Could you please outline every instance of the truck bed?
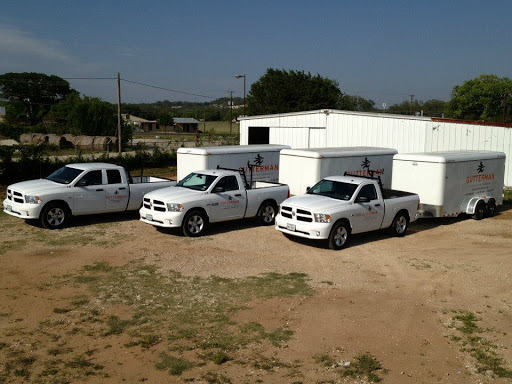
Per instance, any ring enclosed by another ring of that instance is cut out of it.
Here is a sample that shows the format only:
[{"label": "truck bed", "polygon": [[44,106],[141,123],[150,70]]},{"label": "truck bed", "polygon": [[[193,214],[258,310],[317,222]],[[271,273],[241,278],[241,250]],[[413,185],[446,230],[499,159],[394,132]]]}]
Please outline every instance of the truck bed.
[{"label": "truck bed", "polygon": [[388,199],[392,199],[402,197],[415,195],[416,194],[404,191],[389,189],[382,189],[383,198],[386,200]]}]

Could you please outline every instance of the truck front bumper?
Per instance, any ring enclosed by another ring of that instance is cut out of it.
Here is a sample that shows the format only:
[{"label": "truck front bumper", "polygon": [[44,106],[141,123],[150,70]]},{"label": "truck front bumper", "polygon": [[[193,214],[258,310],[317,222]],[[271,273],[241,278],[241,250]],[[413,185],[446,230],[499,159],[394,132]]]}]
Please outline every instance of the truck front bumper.
[{"label": "truck front bumper", "polygon": [[329,236],[331,227],[331,223],[324,223],[310,222],[310,223],[287,219],[282,216],[278,214],[275,220],[275,229],[279,231],[291,235],[311,239],[327,239]]},{"label": "truck front bumper", "polygon": [[161,212],[148,209],[143,207],[139,211],[140,217],[140,221],[155,226],[168,228],[181,227],[184,216],[184,212]]},{"label": "truck front bumper", "polygon": [[42,207],[43,204],[35,204],[17,203],[12,201],[6,198],[3,202],[3,212],[12,216],[24,219],[37,219],[39,218]]}]

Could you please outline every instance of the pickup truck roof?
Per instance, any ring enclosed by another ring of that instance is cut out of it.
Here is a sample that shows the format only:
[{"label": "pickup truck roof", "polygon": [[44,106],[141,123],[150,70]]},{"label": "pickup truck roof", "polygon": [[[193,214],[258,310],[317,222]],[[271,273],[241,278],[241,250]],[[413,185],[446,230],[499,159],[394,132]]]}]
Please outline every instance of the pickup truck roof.
[{"label": "pickup truck roof", "polygon": [[210,169],[206,170],[201,170],[195,171],[196,173],[205,174],[203,175],[222,176],[231,175],[235,174],[239,174],[239,172],[232,170],[217,169],[215,170]]},{"label": "pickup truck roof", "polygon": [[362,183],[362,182],[370,179],[378,183],[377,179],[366,178],[347,175],[349,176],[332,176],[326,177],[323,179],[339,182],[351,183],[358,184]]},{"label": "pickup truck roof", "polygon": [[77,169],[84,170],[107,169],[116,169],[123,168],[119,166],[114,164],[106,163],[101,163],[97,162],[99,163],[77,163],[67,164],[67,166]]}]

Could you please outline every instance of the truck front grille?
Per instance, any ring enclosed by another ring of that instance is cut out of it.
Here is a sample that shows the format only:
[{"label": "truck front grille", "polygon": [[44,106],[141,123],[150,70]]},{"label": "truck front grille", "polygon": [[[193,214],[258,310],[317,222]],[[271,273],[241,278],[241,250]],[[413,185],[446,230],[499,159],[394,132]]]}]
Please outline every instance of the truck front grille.
[{"label": "truck front grille", "polygon": [[307,222],[313,222],[313,214],[310,212],[306,210],[300,209],[294,209],[293,207],[287,206],[281,206],[281,215],[286,218],[290,219],[294,219],[298,221]]},{"label": "truck front grille", "polygon": [[166,206],[164,202],[158,200],[154,200],[152,201],[148,198],[144,198],[143,200],[143,204],[144,208],[155,211],[161,212],[165,212],[166,210]]},{"label": "truck front grille", "polygon": [[24,199],[22,193],[15,191],[14,191],[11,189],[7,189],[7,198],[12,201],[18,203],[24,203]]}]

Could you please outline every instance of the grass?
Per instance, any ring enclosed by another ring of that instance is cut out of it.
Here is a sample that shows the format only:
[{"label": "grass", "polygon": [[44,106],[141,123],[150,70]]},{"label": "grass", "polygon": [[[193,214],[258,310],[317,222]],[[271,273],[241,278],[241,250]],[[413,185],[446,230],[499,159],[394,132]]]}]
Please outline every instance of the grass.
[{"label": "grass", "polygon": [[371,382],[379,382],[383,379],[376,373],[380,371],[385,372],[387,371],[383,369],[381,363],[374,357],[367,353],[356,356],[349,366],[344,368],[341,374],[346,377],[358,377],[365,376]]},{"label": "grass", "polygon": [[479,335],[487,331],[478,326],[477,322],[481,320],[474,313],[467,311],[461,311],[452,317],[452,321],[450,327],[460,332],[460,336],[456,335],[450,335],[451,340],[460,342],[462,345],[462,351],[467,353],[475,359],[477,372],[480,373],[485,373],[489,372],[498,377],[505,378],[512,378],[512,371],[506,368],[504,359],[497,354],[497,346]]},{"label": "grass", "polygon": [[[140,258],[121,266],[115,266],[102,262],[85,265],[76,273],[53,277],[43,288],[49,290],[71,285],[79,292],[54,308],[52,315],[42,319],[34,329],[13,330],[12,338],[23,335],[24,343],[12,347],[11,339],[2,340],[1,351],[19,351],[18,355],[9,355],[6,360],[10,368],[0,373],[0,382],[11,382],[18,376],[41,382],[58,382],[83,381],[87,377],[108,375],[100,361],[93,358],[94,351],[85,350],[86,346],[95,345],[97,339],[105,339],[115,353],[127,353],[130,348],[139,347],[142,354],[151,353],[160,357],[154,368],[167,371],[171,375],[180,375],[195,367],[207,365],[210,370],[229,363],[245,366],[250,363],[237,358],[256,345],[263,345],[268,349],[283,349],[294,333],[285,323],[266,329],[261,323],[236,321],[236,314],[249,308],[250,303],[262,303],[268,299],[279,297],[307,296],[313,294],[307,275],[298,273],[284,274],[271,273],[237,279],[185,276],[173,271],[161,272],[155,265],[149,264]],[[255,364],[262,369],[289,369],[290,365],[273,358],[258,357]],[[30,364],[21,362],[20,357],[32,356],[39,348],[38,360]],[[227,378],[212,373],[210,382],[229,382]]]},{"label": "grass", "polygon": [[512,205],[512,189],[508,189],[504,191],[504,204],[511,205]]}]

